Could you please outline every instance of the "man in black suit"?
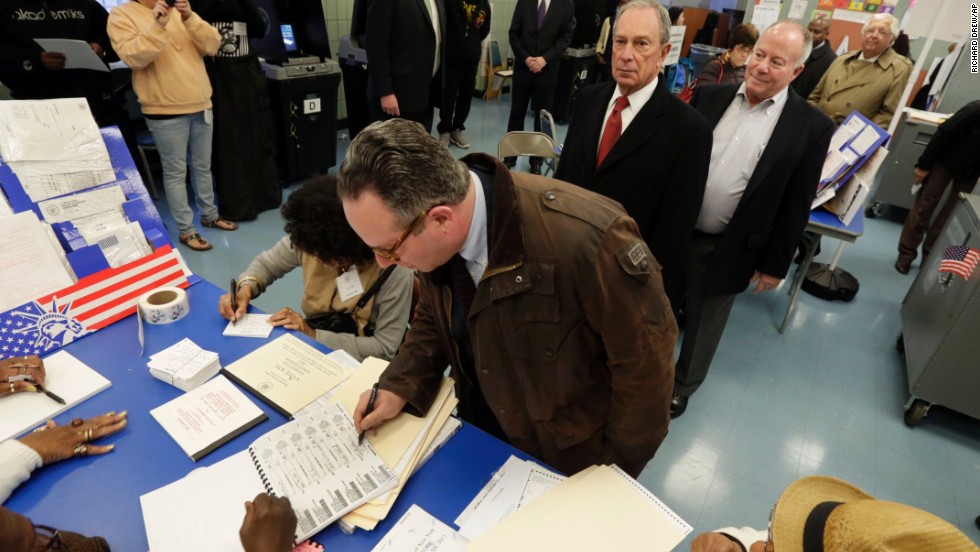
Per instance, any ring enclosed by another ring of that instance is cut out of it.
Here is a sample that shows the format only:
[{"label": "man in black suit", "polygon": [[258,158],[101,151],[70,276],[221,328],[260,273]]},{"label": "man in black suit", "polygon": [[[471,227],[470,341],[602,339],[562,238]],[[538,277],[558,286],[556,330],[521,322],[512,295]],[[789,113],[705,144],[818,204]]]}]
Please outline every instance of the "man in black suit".
[{"label": "man in black suit", "polygon": [[[572,0],[517,0],[509,32],[510,45],[515,55],[515,64],[512,82],[512,102],[507,131],[523,131],[529,102],[534,113],[534,131],[540,131],[540,121],[537,115],[541,109],[552,111],[560,58],[571,42],[575,25],[575,7]],[[540,174],[542,158],[532,157],[531,162],[531,173]],[[508,158],[504,161],[510,168],[516,164],[516,158]]]},{"label": "man in black suit", "polygon": [[824,14],[818,14],[809,22],[808,26],[813,42],[813,47],[801,73],[791,84],[793,88],[802,98],[807,99],[831,64],[837,57],[828,40],[830,21]]},{"label": "man in black suit", "polygon": [[714,127],[711,162],[701,211],[690,246],[686,272],[688,317],[680,355],[676,364],[674,392],[671,408],[673,417],[682,414],[690,397],[704,380],[722,335],[736,295],[755,282],[754,294],[774,289],[786,275],[796,248],[809,217],[809,212],[834,127],[830,119],[790,89],[789,84],[802,70],[812,45],[809,31],[796,21],[782,21],[768,28],[761,36],[748,63],[743,84],[698,87],[691,103]]},{"label": "man in black suit", "polygon": [[434,104],[440,100],[442,85],[440,70],[443,58],[442,38],[445,33],[445,18],[441,0],[374,0],[369,3],[367,14],[366,35],[368,62],[369,117],[371,122],[398,117],[420,122],[427,131],[431,130]]},{"label": "man in black suit", "polygon": [[[675,311],[679,308],[683,286],[679,280],[686,260],[687,246],[700,210],[710,159],[712,139],[711,127],[698,112],[672,95],[667,82],[658,78],[661,66],[670,49],[669,39],[670,21],[668,12],[654,0],[632,0],[620,8],[613,33],[612,70],[614,81],[585,87],[577,97],[562,154],[555,176],[619,201],[636,221],[645,240],[661,266],[666,291]],[[599,164],[600,141],[610,140],[608,127],[615,116],[621,119],[621,132]],[[614,112],[620,97],[629,102],[621,112]]]}]

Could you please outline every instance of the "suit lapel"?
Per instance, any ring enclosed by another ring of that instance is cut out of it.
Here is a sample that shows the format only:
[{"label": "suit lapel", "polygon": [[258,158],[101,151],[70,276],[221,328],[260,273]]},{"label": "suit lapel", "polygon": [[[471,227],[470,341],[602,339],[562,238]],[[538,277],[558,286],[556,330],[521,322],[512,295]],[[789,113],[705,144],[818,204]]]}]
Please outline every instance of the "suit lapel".
[{"label": "suit lapel", "polygon": [[[654,137],[661,131],[662,125],[657,123],[657,119],[667,114],[669,103],[669,93],[666,89],[665,79],[660,79],[650,99],[636,115],[630,124],[613,146],[603,163],[596,171],[596,174],[611,166]],[[608,106],[608,102],[612,95],[611,91],[604,105]],[[606,123],[603,119],[600,123],[600,128]]]},{"label": "suit lapel", "polygon": [[428,0],[416,0],[417,6],[421,9],[430,29],[434,28],[431,14],[429,10]]},{"label": "suit lapel", "polygon": [[764,150],[762,155],[747,185],[743,195],[743,200],[750,195],[759,187],[776,160],[783,156],[790,144],[794,142],[794,138],[800,129],[794,127],[800,119],[797,115],[802,101],[793,90],[789,90],[789,96]]},{"label": "suit lapel", "polygon": [[601,109],[582,109],[577,112],[583,115],[582,126],[585,130],[584,135],[588,141],[584,150],[588,154],[592,154],[587,166],[593,167],[593,173],[599,169],[595,166],[596,158],[596,154],[601,133],[605,124],[605,112],[616,86],[615,81],[605,85],[596,93],[595,103],[603,108]]}]

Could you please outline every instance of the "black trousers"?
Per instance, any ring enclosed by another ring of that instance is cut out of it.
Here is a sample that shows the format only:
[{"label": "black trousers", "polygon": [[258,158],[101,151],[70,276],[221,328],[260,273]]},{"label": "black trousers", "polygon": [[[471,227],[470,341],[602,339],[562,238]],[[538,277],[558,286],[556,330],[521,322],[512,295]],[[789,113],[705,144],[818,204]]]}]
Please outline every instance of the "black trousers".
[{"label": "black trousers", "polygon": [[455,130],[465,130],[464,124],[470,111],[478,66],[478,62],[462,62],[450,60],[446,60],[442,67],[444,78],[444,86],[440,111],[440,119],[436,129],[440,133],[446,133]]},{"label": "black trousers", "polygon": [[[541,132],[539,112],[541,108],[553,112],[553,102],[556,85],[557,63],[554,67],[550,67],[545,70],[554,73],[544,75],[531,73],[525,68],[516,68],[511,86],[512,92],[512,102],[507,131],[523,131],[529,104],[534,114],[533,123],[534,131]],[[532,166],[540,166],[542,162],[542,157],[531,157],[530,161]]]}]

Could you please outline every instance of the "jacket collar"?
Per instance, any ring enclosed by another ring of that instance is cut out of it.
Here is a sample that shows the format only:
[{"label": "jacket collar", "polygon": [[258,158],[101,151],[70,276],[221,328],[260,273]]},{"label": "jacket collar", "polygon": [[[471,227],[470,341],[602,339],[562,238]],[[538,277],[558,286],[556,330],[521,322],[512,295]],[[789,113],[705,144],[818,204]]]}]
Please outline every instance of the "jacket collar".
[{"label": "jacket collar", "polygon": [[[892,65],[897,62],[900,55],[894,51],[890,46],[873,62],[883,69],[886,70]],[[860,58],[862,50],[857,50],[845,54],[845,59],[844,63],[848,64]]]},{"label": "jacket collar", "polygon": [[487,267],[484,274],[485,278],[497,271],[525,263],[526,249],[523,224],[521,219],[514,182],[508,169],[500,162],[491,156],[481,153],[467,155],[461,160],[470,168],[493,175],[492,193],[493,197],[491,202],[493,211],[490,233],[492,240],[488,245],[489,254]]},{"label": "jacket collar", "polygon": [[[663,125],[657,122],[658,119],[667,115],[670,109],[671,95],[667,89],[666,78],[660,78],[650,98],[634,117],[632,121],[609,152],[602,165],[595,168],[596,175],[619,161],[660,133],[663,129]],[[605,101],[601,105],[606,106],[614,93],[616,85],[612,83],[607,92],[603,94],[600,99]],[[605,109],[593,109],[599,113],[599,130],[604,125]],[[598,148],[598,132],[595,136],[592,152]]]}]

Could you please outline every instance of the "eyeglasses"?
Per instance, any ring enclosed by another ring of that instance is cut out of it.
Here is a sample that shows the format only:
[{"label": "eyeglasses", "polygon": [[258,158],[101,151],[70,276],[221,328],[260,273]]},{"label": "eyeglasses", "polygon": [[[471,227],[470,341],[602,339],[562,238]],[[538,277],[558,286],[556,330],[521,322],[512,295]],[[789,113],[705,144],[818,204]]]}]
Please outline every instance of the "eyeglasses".
[{"label": "eyeglasses", "polygon": [[32,525],[37,536],[37,550],[60,550],[62,546],[61,536],[58,530],[48,526],[42,525]]},{"label": "eyeglasses", "polygon": [[428,215],[431,208],[420,213],[409,225],[399,237],[391,248],[386,250],[378,247],[372,247],[373,252],[380,257],[389,261],[396,262],[402,259],[398,256],[395,252],[414,230],[417,225]]}]

